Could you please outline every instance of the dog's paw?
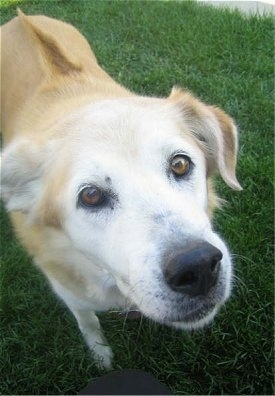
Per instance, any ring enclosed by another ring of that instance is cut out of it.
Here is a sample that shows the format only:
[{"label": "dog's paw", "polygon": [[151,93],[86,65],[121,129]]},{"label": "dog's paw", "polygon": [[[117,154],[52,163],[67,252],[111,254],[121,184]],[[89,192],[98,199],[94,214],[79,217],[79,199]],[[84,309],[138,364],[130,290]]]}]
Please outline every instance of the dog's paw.
[{"label": "dog's paw", "polygon": [[95,361],[97,365],[100,369],[110,370],[112,367],[112,361],[113,355],[112,351],[107,342],[101,330],[101,327],[98,319],[94,312],[78,309],[79,310],[73,309],[72,310],[78,322],[81,331],[88,346],[91,351]]},{"label": "dog's paw", "polygon": [[99,344],[95,344],[93,347],[92,351],[97,367],[102,370],[104,369],[106,370],[110,370],[112,369],[112,365],[113,353],[111,349],[108,345]]}]

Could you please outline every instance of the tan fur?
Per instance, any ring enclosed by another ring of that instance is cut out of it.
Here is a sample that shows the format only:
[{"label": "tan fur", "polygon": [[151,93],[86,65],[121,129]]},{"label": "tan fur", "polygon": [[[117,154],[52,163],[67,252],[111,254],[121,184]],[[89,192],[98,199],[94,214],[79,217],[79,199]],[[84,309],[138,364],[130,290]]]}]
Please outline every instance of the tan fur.
[{"label": "tan fur", "polygon": [[[169,99],[177,104],[180,108],[189,126],[189,131],[199,140],[201,148],[205,151],[205,153],[208,158],[208,177],[218,168],[222,176],[231,187],[237,190],[243,190],[238,182],[235,175],[236,163],[238,147],[237,132],[233,119],[217,107],[211,106],[207,106],[200,101],[188,92],[185,92],[178,88],[174,88],[171,93]],[[223,139],[217,139],[218,143],[215,148],[212,132],[213,128],[211,128],[213,121],[218,124]],[[217,154],[220,153],[225,163],[221,164]]]},{"label": "tan fur", "polygon": [[[113,81],[98,65],[89,45],[82,35],[71,25],[42,16],[26,16],[20,12],[18,16],[2,27],[2,74],[6,77],[2,80],[1,89],[1,117],[5,145],[16,134],[35,134],[35,130],[45,130],[58,119],[79,106],[97,99],[116,96],[130,96],[130,92]],[[47,107],[47,118],[41,116]],[[59,37],[58,42],[55,37]]]},{"label": "tan fur", "polygon": [[[29,226],[25,224],[25,216],[19,212],[12,212],[11,217],[14,228],[22,243],[33,256],[38,257],[49,257],[49,260],[43,260],[43,262],[38,263],[40,268],[48,278],[57,280],[62,285],[72,291],[76,295],[81,298],[85,298],[86,288],[86,284],[85,279],[78,274],[72,267],[68,267],[63,261],[64,257],[59,257],[55,251],[47,252],[48,246],[44,244],[48,237],[47,227],[46,229],[45,226],[41,227],[41,225],[33,224]],[[60,236],[57,229],[56,234],[56,239],[60,238]],[[52,226],[56,228],[55,219],[53,219],[54,224]],[[26,226],[28,226],[28,232],[26,232]],[[54,257],[51,261],[51,254]]]}]

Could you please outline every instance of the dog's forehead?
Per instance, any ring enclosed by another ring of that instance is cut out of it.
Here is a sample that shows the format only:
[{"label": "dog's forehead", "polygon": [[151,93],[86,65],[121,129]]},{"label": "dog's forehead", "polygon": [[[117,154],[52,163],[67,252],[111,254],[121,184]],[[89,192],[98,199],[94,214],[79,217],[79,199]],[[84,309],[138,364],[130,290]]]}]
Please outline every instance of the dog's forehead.
[{"label": "dog's forehead", "polygon": [[144,154],[165,153],[180,145],[186,145],[193,150],[198,149],[194,140],[185,128],[183,122],[179,123],[179,117],[176,109],[171,106],[166,100],[159,99],[127,98],[128,99],[112,100],[103,101],[96,104],[89,105],[82,109],[77,116],[80,123],[77,133],[75,141],[78,153],[90,155],[101,153],[112,155],[116,153],[125,158],[130,157],[137,157]]}]

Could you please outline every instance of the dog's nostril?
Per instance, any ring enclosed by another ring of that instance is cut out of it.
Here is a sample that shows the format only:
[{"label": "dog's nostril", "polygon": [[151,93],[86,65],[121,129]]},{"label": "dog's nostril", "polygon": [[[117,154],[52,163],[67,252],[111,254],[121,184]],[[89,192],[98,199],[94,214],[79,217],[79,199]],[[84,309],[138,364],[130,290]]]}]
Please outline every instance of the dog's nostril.
[{"label": "dog's nostril", "polygon": [[219,274],[222,255],[221,251],[212,245],[206,242],[201,242],[182,252],[169,261],[164,271],[164,276],[167,283],[170,287],[174,291],[194,297],[200,295],[205,295],[216,285]]},{"label": "dog's nostril", "polygon": [[189,286],[197,282],[198,281],[198,277],[194,274],[195,273],[191,271],[187,271],[177,278],[175,278],[175,285],[180,287],[183,286]]},{"label": "dog's nostril", "polygon": [[211,267],[211,272],[213,273],[217,273],[219,271],[220,265],[220,260],[216,261],[216,260],[212,262]]}]

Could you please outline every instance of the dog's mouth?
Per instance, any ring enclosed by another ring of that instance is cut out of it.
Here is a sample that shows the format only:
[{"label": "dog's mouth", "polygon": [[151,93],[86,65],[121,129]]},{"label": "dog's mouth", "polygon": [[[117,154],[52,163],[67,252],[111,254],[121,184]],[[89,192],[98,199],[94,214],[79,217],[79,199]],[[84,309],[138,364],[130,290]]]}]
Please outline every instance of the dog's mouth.
[{"label": "dog's mouth", "polygon": [[[155,319],[155,321],[159,323],[170,327],[171,326],[178,329],[190,330],[202,328],[211,322],[216,314],[217,310],[217,306],[213,305],[207,309],[202,309],[194,310],[184,315],[174,315],[163,320]],[[134,310],[127,310],[119,312],[119,316],[124,320],[140,320],[144,317],[149,317],[143,314],[140,310],[136,309]],[[151,317],[148,318],[152,319]]]},{"label": "dog's mouth", "polygon": [[[200,296],[192,297],[172,291],[166,288],[165,292],[158,287],[154,291],[144,292],[137,302],[132,294],[131,299],[128,292],[128,296],[131,308],[122,312],[122,316],[128,319],[137,319],[141,317],[145,317],[159,323],[167,325],[189,329],[202,327],[212,320],[226,299],[226,297],[223,292],[222,282],[218,282],[217,286],[212,288],[207,296]],[[126,283],[120,281],[120,290],[123,288],[126,293],[129,289],[134,290],[136,288],[130,288],[127,283],[127,290],[125,290]],[[162,285],[164,283],[159,281]]]},{"label": "dog's mouth", "polygon": [[154,315],[150,315],[151,319],[161,323],[170,325],[173,324],[182,324],[183,327],[190,328],[198,328],[207,323],[210,319],[214,317],[218,309],[218,304],[211,302],[194,303],[184,304],[185,306],[170,310],[170,311],[165,313],[165,314],[162,318],[161,314],[160,317]]},{"label": "dog's mouth", "polygon": [[191,306],[188,310],[187,308],[182,311],[173,311],[168,313],[163,317],[158,317],[158,316],[146,313],[141,310],[137,308],[126,310],[119,312],[120,317],[124,318],[128,320],[139,319],[143,317],[146,317],[155,321],[159,323],[171,326],[186,328],[192,329],[201,327],[206,324],[214,317],[216,313],[218,308],[218,304],[210,303],[206,304],[202,304],[198,306]]},{"label": "dog's mouth", "polygon": [[164,320],[164,323],[168,322],[169,323],[184,323],[188,326],[192,326],[193,325],[197,327],[200,322],[204,321],[215,312],[217,308],[217,304],[210,304],[200,307],[192,308],[189,310],[187,310],[183,313],[179,312],[175,315],[171,315],[171,317],[168,317],[167,320]]}]

